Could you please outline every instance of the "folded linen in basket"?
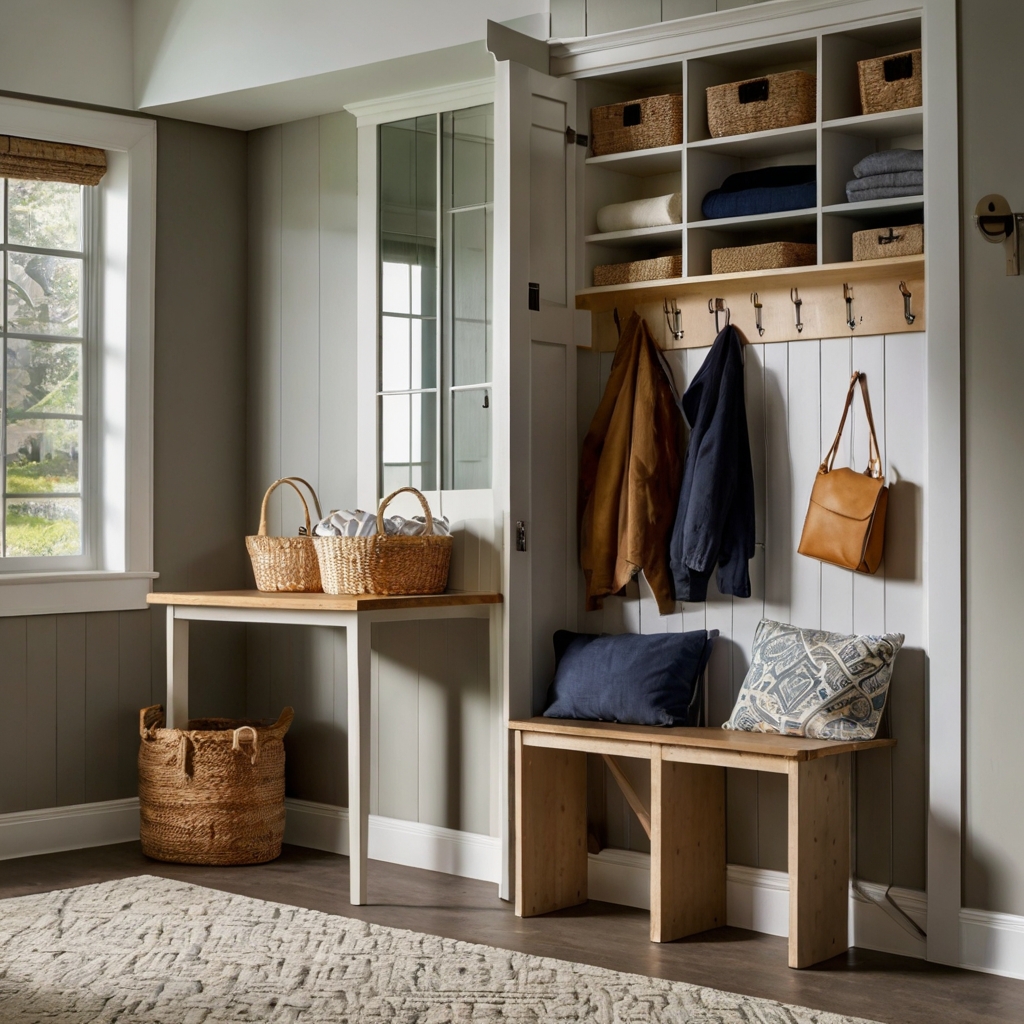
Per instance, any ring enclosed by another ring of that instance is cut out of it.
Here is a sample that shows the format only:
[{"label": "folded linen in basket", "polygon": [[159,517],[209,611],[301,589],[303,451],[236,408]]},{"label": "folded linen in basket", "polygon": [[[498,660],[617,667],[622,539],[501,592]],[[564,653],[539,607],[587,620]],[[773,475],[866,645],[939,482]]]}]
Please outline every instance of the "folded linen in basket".
[{"label": "folded linen in basket", "polygon": [[880,174],[895,173],[913,171],[923,171],[923,150],[911,149],[891,149],[872,153],[861,160],[853,169],[853,173],[856,178],[865,178]]},{"label": "folded linen in basket", "polygon": [[[314,527],[314,534],[318,536],[334,536],[347,537],[372,536],[377,534],[377,518],[375,513],[358,510],[333,511]],[[419,536],[426,533],[426,522],[424,517],[419,516],[408,519],[397,515],[384,518],[385,535],[394,536]],[[433,534],[443,536],[450,535],[449,520],[445,517],[434,517],[433,522]]]},{"label": "folded linen in basket", "polygon": [[702,214],[708,219],[757,215],[810,208],[815,206],[817,201],[817,184],[813,181],[808,183],[770,188],[754,188],[733,192],[714,190],[705,197],[702,204]]},{"label": "folded linen in basket", "polygon": [[672,194],[605,206],[598,210],[596,219],[598,232],[609,232],[659,226],[681,223],[681,193]]},{"label": "folded linen in basket", "polygon": [[891,191],[892,196],[910,196],[923,194],[924,180],[923,171],[905,171],[899,172],[877,174],[852,180],[847,183],[846,190],[848,201],[863,201],[870,192],[873,198],[878,198],[879,190]]}]

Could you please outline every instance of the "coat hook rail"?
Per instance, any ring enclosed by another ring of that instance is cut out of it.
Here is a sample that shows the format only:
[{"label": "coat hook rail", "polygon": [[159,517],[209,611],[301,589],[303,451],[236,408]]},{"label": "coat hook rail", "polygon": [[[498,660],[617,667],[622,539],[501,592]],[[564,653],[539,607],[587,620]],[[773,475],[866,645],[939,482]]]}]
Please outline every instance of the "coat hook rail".
[{"label": "coat hook rail", "polygon": [[763,337],[765,330],[763,326],[762,317],[763,304],[761,303],[757,291],[751,294],[751,301],[755,310],[755,315],[756,327],[759,336]]},{"label": "coat hook rail", "polygon": [[904,280],[899,281],[899,290],[904,300],[904,315],[908,325],[912,325],[916,321],[916,316],[912,311],[912,294]]}]

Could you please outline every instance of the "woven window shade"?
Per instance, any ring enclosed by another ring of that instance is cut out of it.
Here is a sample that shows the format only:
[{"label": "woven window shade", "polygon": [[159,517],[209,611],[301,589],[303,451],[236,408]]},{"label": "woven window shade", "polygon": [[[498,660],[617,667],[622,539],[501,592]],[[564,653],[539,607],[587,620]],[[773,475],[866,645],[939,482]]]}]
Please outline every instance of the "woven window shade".
[{"label": "woven window shade", "polygon": [[0,177],[61,182],[85,185],[98,185],[107,170],[106,156],[104,150],[88,147],[0,135]]}]

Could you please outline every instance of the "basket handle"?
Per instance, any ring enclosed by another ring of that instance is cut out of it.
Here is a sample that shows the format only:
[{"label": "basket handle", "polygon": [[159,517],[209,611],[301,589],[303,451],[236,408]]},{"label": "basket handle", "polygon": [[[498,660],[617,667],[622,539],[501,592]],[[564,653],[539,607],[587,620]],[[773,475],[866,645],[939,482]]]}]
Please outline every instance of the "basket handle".
[{"label": "basket handle", "polygon": [[312,485],[305,479],[295,476],[291,476],[285,479],[293,482],[302,483],[309,491],[312,497],[316,510],[318,521],[323,518],[322,513],[321,506],[316,492]]},{"label": "basket handle", "polygon": [[259,735],[256,729],[252,726],[245,725],[233,730],[232,751],[241,752],[241,733],[247,732],[252,746],[251,763],[254,766],[258,761],[260,749],[259,742]]},{"label": "basket handle", "polygon": [[267,490],[262,501],[258,536],[267,536],[267,528],[266,517],[269,498],[274,490],[283,483],[287,483],[298,495],[302,504],[304,512],[306,535],[309,536],[311,532],[311,524],[308,506],[301,491],[290,478],[279,478]]},{"label": "basket handle", "polygon": [[384,526],[383,522],[385,509],[396,496],[404,492],[410,492],[417,496],[425,514],[426,526],[426,535],[432,535],[434,520],[429,506],[423,494],[415,488],[410,486],[405,486],[394,491],[381,502],[377,515],[377,530],[378,536],[384,536]]},{"label": "basket handle", "polygon": [[139,728],[141,740],[152,741],[155,737],[155,730],[164,726],[164,709],[162,705],[155,705],[140,710],[139,717]]},{"label": "basket handle", "polygon": [[277,721],[271,726],[269,731],[279,735],[282,737],[287,733],[294,717],[294,709],[291,707],[285,707],[282,711]]}]

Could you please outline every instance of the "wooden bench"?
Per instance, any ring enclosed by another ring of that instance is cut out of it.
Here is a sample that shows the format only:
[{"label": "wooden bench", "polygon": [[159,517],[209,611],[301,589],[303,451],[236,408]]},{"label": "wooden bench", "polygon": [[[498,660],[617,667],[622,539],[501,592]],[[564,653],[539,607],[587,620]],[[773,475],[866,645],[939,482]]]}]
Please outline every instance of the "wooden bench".
[{"label": "wooden bench", "polygon": [[[846,742],[699,728],[662,728],[543,718],[509,722],[515,736],[516,842],[516,914],[525,918],[580,904],[588,899],[587,806],[587,753],[604,755],[651,839],[650,937],[653,942],[671,941],[726,924],[726,846],[725,769],[734,767],[788,775],[789,967],[808,967],[848,949],[848,896],[850,865],[850,801],[851,755],[860,750],[895,745],[892,739]],[[651,766],[651,808],[645,809],[615,763],[616,756],[649,759]]]}]

